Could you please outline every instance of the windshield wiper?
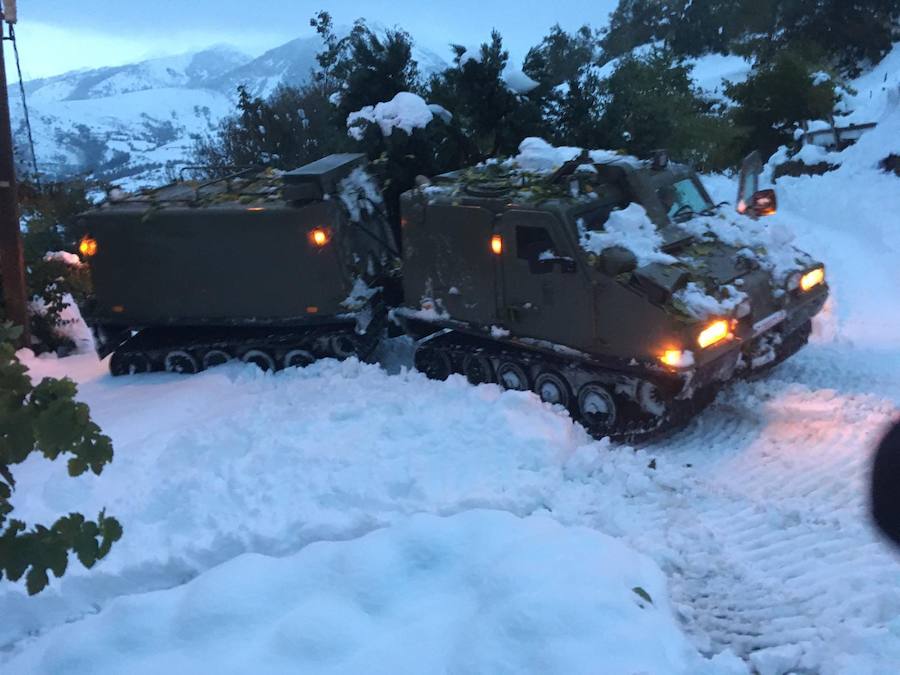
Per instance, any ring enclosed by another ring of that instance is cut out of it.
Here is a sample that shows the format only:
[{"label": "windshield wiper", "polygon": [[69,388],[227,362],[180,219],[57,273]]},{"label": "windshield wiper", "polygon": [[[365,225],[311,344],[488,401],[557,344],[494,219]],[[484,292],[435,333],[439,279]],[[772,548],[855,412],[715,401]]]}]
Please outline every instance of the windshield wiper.
[{"label": "windshield wiper", "polygon": [[694,214],[693,207],[689,204],[684,204],[675,211],[671,216],[672,219],[677,222],[683,222],[690,219]]}]

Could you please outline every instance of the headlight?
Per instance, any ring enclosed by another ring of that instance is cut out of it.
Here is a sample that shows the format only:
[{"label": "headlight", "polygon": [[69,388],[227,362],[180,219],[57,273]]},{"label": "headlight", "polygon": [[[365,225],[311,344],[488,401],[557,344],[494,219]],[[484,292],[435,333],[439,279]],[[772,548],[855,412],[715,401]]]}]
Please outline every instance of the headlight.
[{"label": "headlight", "polygon": [[731,336],[731,329],[730,322],[726,320],[715,320],[707,325],[698,335],[697,342],[701,348],[706,348],[722,341]]},{"label": "headlight", "polygon": [[825,274],[824,267],[817,267],[802,275],[800,279],[799,285],[802,290],[806,292],[812,289],[816,286],[823,284],[825,280]]}]

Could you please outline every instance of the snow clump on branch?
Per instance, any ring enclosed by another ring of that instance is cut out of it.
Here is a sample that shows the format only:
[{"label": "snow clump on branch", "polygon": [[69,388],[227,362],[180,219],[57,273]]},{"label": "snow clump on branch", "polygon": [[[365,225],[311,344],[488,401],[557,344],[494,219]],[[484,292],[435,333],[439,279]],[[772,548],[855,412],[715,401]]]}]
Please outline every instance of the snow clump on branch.
[{"label": "snow clump on branch", "polygon": [[410,135],[415,128],[425,128],[433,119],[435,114],[429,105],[418,95],[408,92],[398,92],[391,101],[377,103],[373,106],[366,106],[358,111],[350,113],[347,118],[348,134],[356,140],[362,140],[367,123],[378,124],[383,136],[387,137],[391,135],[395,129],[399,129]]}]

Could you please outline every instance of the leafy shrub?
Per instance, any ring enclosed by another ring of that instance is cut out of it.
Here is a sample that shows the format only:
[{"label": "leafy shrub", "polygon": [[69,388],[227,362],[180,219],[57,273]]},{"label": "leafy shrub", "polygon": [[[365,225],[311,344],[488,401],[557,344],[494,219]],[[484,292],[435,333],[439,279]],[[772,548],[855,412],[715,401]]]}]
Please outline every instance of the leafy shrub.
[{"label": "leafy shrub", "polygon": [[91,419],[87,405],[75,400],[76,386],[72,381],[47,378],[33,386],[24,366],[16,359],[12,342],[19,334],[8,324],[0,325],[0,576],[16,581],[25,576],[28,594],[37,594],[49,583],[48,571],[61,578],[67,569],[69,552],[74,552],[81,563],[88,568],[107,555],[113,543],[123,535],[119,522],[101,511],[96,521],[87,521],[82,514],[72,513],[59,519],[50,526],[36,525],[30,527],[22,521],[9,518],[14,509],[10,501],[16,485],[11,467],[25,461],[33,453],[38,453],[50,460],[69,453],[68,470],[70,476],[78,476],[89,470],[98,476],[113,457],[112,443]]}]

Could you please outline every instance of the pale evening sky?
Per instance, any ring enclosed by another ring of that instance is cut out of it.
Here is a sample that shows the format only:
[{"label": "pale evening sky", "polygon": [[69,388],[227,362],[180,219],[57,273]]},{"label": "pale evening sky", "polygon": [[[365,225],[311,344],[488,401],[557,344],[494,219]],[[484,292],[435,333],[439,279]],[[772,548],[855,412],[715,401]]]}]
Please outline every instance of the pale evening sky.
[{"label": "pale evening sky", "polygon": [[[337,25],[349,25],[359,16],[383,26],[398,26],[408,30],[420,45],[430,48],[449,60],[448,43],[474,44],[487,39],[492,28],[498,28],[513,56],[520,59],[531,45],[537,43],[555,22],[570,30],[586,22],[596,27],[605,25],[616,0],[444,0],[440,2],[392,0],[369,0],[362,2],[347,0],[258,0],[254,2],[231,0],[19,0],[19,23],[16,27],[25,80],[53,75],[75,69],[124,64],[148,58],[181,53],[220,43],[229,43],[254,56],[291,39],[313,34],[307,22],[321,8],[331,12]],[[7,48],[7,61],[12,61],[11,50]],[[8,69],[10,81],[16,78]]]}]

